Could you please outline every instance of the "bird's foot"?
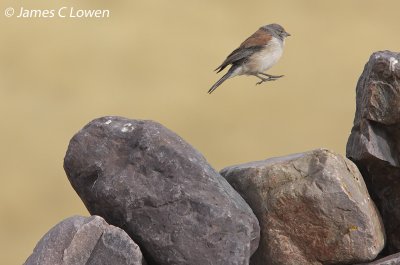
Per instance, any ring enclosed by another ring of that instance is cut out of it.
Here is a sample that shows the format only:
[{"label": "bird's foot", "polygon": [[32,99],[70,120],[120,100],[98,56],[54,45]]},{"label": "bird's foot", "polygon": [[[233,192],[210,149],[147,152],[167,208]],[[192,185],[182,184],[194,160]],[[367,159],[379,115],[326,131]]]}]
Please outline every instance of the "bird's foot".
[{"label": "bird's foot", "polygon": [[261,81],[257,82],[256,85],[259,85],[265,82],[270,81],[274,81],[278,79],[279,78],[270,77],[268,78],[261,78],[260,77]]},{"label": "bird's foot", "polygon": [[260,72],[259,74],[266,76],[270,78],[272,78],[276,79],[284,77],[284,75],[280,75],[276,76],[275,75],[271,75],[264,73]]}]

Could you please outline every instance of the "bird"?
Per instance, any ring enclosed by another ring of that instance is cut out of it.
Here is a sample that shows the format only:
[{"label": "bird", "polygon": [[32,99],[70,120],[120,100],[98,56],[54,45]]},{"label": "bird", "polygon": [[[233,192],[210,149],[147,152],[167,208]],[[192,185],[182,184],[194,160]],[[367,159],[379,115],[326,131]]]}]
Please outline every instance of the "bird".
[{"label": "bird", "polygon": [[228,55],[221,65],[214,70],[218,73],[225,69],[227,66],[232,65],[231,66],[227,73],[221,78],[209,89],[208,93],[210,94],[225,81],[230,78],[241,75],[253,75],[262,80],[255,84],[257,85],[267,81],[274,81],[284,76],[282,75],[277,76],[264,73],[265,71],[269,69],[278,62],[282,55],[286,37],[291,36],[280,24],[273,23],[261,27],[241,44],[238,48]]}]

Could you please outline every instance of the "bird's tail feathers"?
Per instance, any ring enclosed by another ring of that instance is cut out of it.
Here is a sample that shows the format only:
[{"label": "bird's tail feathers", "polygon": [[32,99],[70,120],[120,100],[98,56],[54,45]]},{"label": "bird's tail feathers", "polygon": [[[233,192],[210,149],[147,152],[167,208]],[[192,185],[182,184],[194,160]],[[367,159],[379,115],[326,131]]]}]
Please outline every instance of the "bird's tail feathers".
[{"label": "bird's tail feathers", "polygon": [[214,70],[215,71],[218,73],[222,71],[223,70],[225,70],[223,69],[227,66],[226,65],[224,66],[223,64],[219,66],[219,67]]},{"label": "bird's tail feathers", "polygon": [[234,75],[234,72],[232,68],[223,76],[209,89],[208,93],[210,94],[219,86],[225,81],[230,78]]}]

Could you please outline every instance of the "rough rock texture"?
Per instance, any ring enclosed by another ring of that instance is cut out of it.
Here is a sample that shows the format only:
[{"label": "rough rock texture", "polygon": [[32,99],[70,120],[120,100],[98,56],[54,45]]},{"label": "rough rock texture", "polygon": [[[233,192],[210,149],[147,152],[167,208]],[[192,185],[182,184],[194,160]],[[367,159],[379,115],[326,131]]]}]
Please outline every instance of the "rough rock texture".
[{"label": "rough rock texture", "polygon": [[32,255],[26,260],[25,265],[90,265],[113,264],[117,265],[121,264],[138,265],[142,265],[146,264],[139,248],[126,233],[121,229],[106,223],[104,219],[98,216],[87,217],[75,216],[67,219],[61,222],[54,227],[39,241],[34,250]]},{"label": "rough rock texture", "polygon": [[375,258],[384,245],[384,233],[378,212],[369,196],[361,175],[355,165],[349,160],[324,149],[319,149],[309,152],[233,166],[224,169],[220,172],[245,199],[254,211],[260,222],[261,232],[260,246],[251,259],[251,264],[256,265],[272,264],[277,265],[336,264],[348,264],[369,261]]},{"label": "rough rock texture", "polygon": [[374,53],[370,58],[358,82],[356,90],[356,110],[353,128],[347,144],[347,157],[356,163],[363,175],[368,188],[382,216],[385,226],[387,237],[388,253],[395,253],[400,251],[400,161],[400,65],[400,54],[387,51]]},{"label": "rough rock texture", "polygon": [[140,246],[149,264],[188,264],[192,265],[219,264],[248,264],[250,256],[257,248],[259,239],[259,228],[258,221],[250,208],[237,192],[209,165],[201,154],[174,133],[157,123],[150,121],[132,120],[120,117],[104,117],[92,121],[74,136],[70,142],[63,166],[72,185],[83,201],[90,213],[102,216],[110,223],[123,228]]},{"label": "rough rock texture", "polygon": [[381,259],[375,261],[370,263],[358,264],[359,265],[400,265],[400,253],[396,253],[396,254],[391,255]]}]

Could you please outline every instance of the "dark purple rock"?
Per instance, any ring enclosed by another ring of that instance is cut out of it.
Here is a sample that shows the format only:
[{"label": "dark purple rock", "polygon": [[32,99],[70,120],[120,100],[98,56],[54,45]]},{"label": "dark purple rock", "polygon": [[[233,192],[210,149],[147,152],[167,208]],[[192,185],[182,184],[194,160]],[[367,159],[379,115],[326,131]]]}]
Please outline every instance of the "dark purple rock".
[{"label": "dark purple rock", "polygon": [[102,216],[110,223],[124,229],[141,247],[148,263],[160,265],[169,264],[188,264],[192,265],[217,264],[231,265],[248,264],[250,256],[257,249],[259,238],[259,228],[258,221],[250,208],[235,190],[209,165],[201,154],[174,133],[161,125],[152,121],[132,120],[120,117],[103,117],[90,122],[72,138],[64,162],[64,167],[72,185],[83,201],[90,213]]},{"label": "dark purple rock", "polygon": [[260,222],[261,232],[260,244],[258,249],[251,259],[251,265],[299,265],[348,264],[373,260],[384,247],[384,229],[375,206],[370,198],[362,177],[357,168],[351,161],[325,149],[318,149],[313,151],[238,165],[225,168],[220,172],[229,182],[245,199],[254,211]]},{"label": "dark purple rock", "polygon": [[358,166],[366,182],[368,188],[382,216],[386,230],[388,253],[395,253],[400,251],[400,167],[399,159],[400,155],[400,60],[400,54],[388,51],[373,53],[366,65],[357,85],[356,92],[356,110],[354,124],[347,145],[346,155]]},{"label": "dark purple rock", "polygon": [[96,216],[89,217],[73,216],[61,222],[54,227],[47,233],[43,237],[38,243],[34,250],[32,255],[26,260],[25,265],[62,265],[66,264],[83,265],[99,265],[103,264],[128,265],[144,265],[146,264],[139,248],[126,233],[121,229],[106,223],[103,218]]}]

